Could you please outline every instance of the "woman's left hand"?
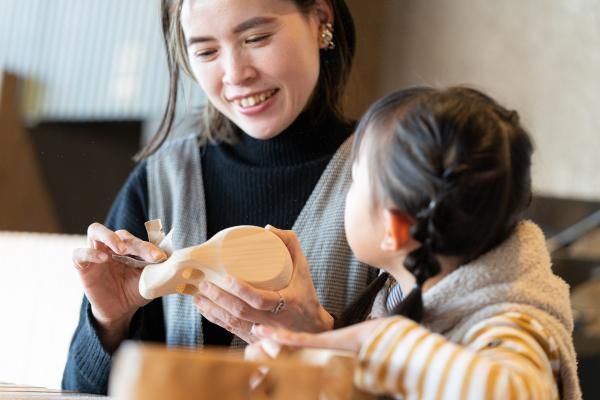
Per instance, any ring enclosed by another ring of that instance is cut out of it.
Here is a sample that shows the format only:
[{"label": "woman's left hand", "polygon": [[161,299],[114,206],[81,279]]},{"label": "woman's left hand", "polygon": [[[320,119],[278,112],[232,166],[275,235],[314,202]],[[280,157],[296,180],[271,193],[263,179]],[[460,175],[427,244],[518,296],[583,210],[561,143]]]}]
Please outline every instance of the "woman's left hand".
[{"label": "woman's left hand", "polygon": [[256,324],[267,325],[286,328],[293,331],[312,332],[320,332],[332,329],[333,325],[333,317],[323,308],[318,299],[310,273],[308,264],[295,233],[291,231],[284,231],[268,226],[267,228],[281,239],[287,247],[290,253],[294,267],[292,277],[288,286],[278,291],[273,291],[258,289],[229,275],[222,289],[205,281],[199,287],[200,294],[195,296],[195,303],[200,313],[210,321],[225,328],[250,344],[258,339],[251,333],[252,326]]}]

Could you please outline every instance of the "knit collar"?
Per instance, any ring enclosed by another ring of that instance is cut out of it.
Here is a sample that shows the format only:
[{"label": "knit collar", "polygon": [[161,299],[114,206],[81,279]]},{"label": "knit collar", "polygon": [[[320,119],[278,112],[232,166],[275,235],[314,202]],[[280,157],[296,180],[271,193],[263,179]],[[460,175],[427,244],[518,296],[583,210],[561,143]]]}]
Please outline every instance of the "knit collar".
[{"label": "knit collar", "polygon": [[239,141],[232,145],[220,144],[221,148],[232,158],[241,163],[252,166],[292,166],[332,156],[337,149],[352,132],[353,125],[342,121],[332,116],[320,119],[320,122],[312,121],[307,114],[303,113],[285,130],[273,138],[266,140],[255,139],[237,127]]},{"label": "knit collar", "polygon": [[[487,306],[503,303],[521,304],[539,309],[551,315],[563,324],[568,331],[572,331],[572,318],[569,302],[568,285],[552,272],[550,258],[546,248],[543,234],[537,225],[526,220],[518,224],[513,234],[499,246],[471,262],[456,269],[423,294],[425,313],[424,323],[437,332],[443,332],[457,325],[459,321]],[[536,281],[537,290],[530,290],[530,283]],[[455,295],[458,289],[461,296]]]},{"label": "knit collar", "polygon": [[562,387],[562,399],[581,399],[576,369],[576,359],[571,336],[573,324],[569,298],[569,286],[561,279],[552,273],[550,259],[541,230],[532,222],[524,221],[519,224],[513,234],[504,243],[473,261],[456,269],[423,294],[425,317],[422,323],[434,332],[442,333],[450,339],[456,341],[461,340],[470,328],[480,321],[503,312],[514,311],[526,314],[542,324],[558,345],[560,357],[560,376]]}]

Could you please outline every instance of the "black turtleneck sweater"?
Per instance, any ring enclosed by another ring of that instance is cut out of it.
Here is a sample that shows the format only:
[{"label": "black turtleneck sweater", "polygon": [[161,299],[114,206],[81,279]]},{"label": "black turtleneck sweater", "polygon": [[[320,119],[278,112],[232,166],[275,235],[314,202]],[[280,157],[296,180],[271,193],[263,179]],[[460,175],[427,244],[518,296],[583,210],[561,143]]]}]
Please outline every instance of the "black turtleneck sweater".
[{"label": "black turtleneck sweater", "polygon": [[[330,118],[327,124],[313,124],[307,117],[301,115],[293,124],[276,137],[268,140],[257,140],[239,131],[240,141],[234,145],[222,144],[209,144],[198,150],[202,152],[202,165],[207,217],[207,237],[211,237],[222,229],[237,225],[253,225],[262,226],[269,224],[284,229],[290,229],[303,207],[328,163],[337,149],[352,132],[353,127]],[[126,229],[140,238],[147,239],[143,224],[148,218],[148,196],[146,170],[146,163],[142,162],[137,166],[118,196],[107,219],[107,226],[112,229]],[[228,345],[232,337],[231,333],[205,320],[203,324],[205,345]],[[145,324],[151,324],[153,330],[159,330],[162,323],[162,307],[159,300],[147,306]],[[161,333],[149,331],[149,326],[143,328],[142,336],[151,340],[164,340],[164,324]]]},{"label": "black turtleneck sweater", "polygon": [[[240,132],[240,141],[234,145],[218,144],[205,146],[197,150],[202,152],[202,170],[205,189],[208,237],[227,227],[243,224],[263,226],[268,223],[286,229],[291,228],[325,168],[337,149],[350,134],[352,126],[331,120],[326,124],[314,124],[302,115],[295,123],[275,138],[268,140],[255,140]],[[72,340],[63,376],[62,388],[88,393],[106,393],[111,360],[99,342],[89,303],[84,296],[80,312],[80,320]],[[117,197],[105,223],[112,230],[125,229],[147,241],[144,223],[149,219],[146,162],[141,162],[132,173]],[[141,340],[165,342],[165,324],[161,298],[152,301],[137,312],[132,321],[129,337]],[[203,324],[205,344],[228,345],[233,335],[223,329],[205,320]]]}]

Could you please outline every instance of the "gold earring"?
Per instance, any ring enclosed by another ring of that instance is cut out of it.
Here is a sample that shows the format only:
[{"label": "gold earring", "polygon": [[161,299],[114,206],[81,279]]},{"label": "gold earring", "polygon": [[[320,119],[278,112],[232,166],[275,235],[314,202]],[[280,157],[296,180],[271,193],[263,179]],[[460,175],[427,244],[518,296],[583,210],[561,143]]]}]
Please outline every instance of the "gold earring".
[{"label": "gold earring", "polygon": [[333,40],[333,27],[331,23],[326,23],[322,25],[321,24],[320,43],[320,44],[322,48],[331,50],[335,48],[335,44]]}]

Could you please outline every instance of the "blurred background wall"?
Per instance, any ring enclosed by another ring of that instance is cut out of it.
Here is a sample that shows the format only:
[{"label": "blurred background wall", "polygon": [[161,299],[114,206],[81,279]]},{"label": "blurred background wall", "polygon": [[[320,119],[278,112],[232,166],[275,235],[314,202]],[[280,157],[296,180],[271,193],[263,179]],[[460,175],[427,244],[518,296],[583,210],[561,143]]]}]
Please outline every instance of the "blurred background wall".
[{"label": "blurred background wall", "polygon": [[[10,85],[4,85],[3,110],[0,156],[4,160],[0,165],[0,229],[53,232],[83,233],[90,222],[103,220],[118,189],[134,165],[131,158],[157,126],[157,120],[161,117],[168,88],[167,70],[161,34],[159,1],[135,0],[52,0],[0,0],[0,70],[11,73]],[[182,84],[179,102],[184,113],[200,105],[204,96],[187,78]],[[16,91],[12,83],[14,78],[18,79]]]},{"label": "blurred background wall", "polygon": [[30,124],[50,120],[143,120],[156,118],[161,115],[168,86],[160,25],[159,2],[144,0],[87,0],[83,1],[65,0],[44,1],[40,0],[0,0],[0,65],[24,78],[21,104],[23,115]]},{"label": "blurred background wall", "polygon": [[536,148],[534,159],[534,187],[537,193],[561,197],[600,200],[600,117],[600,0],[505,0],[501,1],[457,0],[380,0],[372,1],[350,0],[359,32],[359,54],[356,71],[358,102],[350,103],[357,114],[375,98],[397,88],[417,84],[442,85],[467,84],[488,92],[510,107],[518,110],[524,123],[534,137]]}]

